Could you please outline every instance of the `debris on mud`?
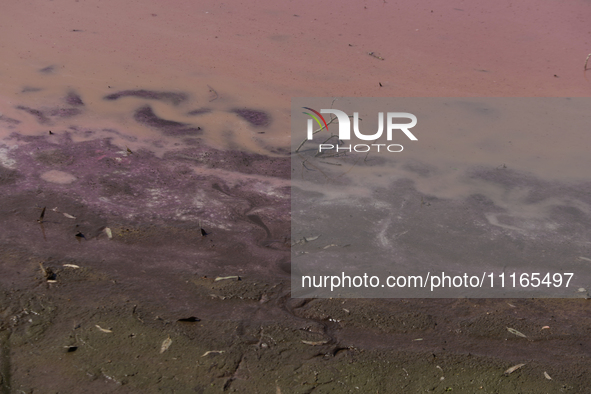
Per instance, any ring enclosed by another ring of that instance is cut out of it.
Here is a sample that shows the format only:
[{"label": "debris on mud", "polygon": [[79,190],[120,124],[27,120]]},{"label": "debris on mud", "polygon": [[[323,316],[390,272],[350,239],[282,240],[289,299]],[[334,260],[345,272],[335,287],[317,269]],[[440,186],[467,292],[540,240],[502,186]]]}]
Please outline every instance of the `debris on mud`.
[{"label": "debris on mud", "polygon": [[102,327],[98,325],[94,325],[102,332],[107,333],[112,333],[113,331],[109,329],[102,328]]},{"label": "debris on mud", "polygon": [[213,281],[216,282],[224,280],[240,280],[240,277],[238,276],[227,276],[225,277],[218,277]]},{"label": "debris on mud", "polygon": [[160,351],[161,354],[168,350],[172,343],[173,342],[171,338],[169,337],[163,341],[161,346]]},{"label": "debris on mud", "polygon": [[509,375],[519,369],[525,365],[527,365],[522,363],[523,364],[518,364],[513,366],[509,368],[505,371],[504,372],[505,375]]},{"label": "debris on mud", "polygon": [[190,322],[190,323],[202,321],[200,319],[194,316],[190,316],[192,317],[183,318],[176,320],[179,322]]},{"label": "debris on mud", "polygon": [[507,327],[507,330],[511,333],[515,335],[520,337],[527,338],[527,336],[519,331],[512,328]]}]

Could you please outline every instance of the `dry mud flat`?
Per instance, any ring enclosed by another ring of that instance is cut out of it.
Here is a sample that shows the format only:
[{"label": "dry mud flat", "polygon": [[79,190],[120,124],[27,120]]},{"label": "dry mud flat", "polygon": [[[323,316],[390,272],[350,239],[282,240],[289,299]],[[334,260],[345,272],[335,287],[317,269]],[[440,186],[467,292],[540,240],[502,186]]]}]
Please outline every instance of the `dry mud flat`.
[{"label": "dry mud flat", "polygon": [[[591,325],[588,300],[396,299],[387,300],[291,299],[289,287],[289,188],[282,180],[289,178],[289,159],[219,151],[197,144],[159,158],[147,152],[124,152],[103,139],[74,143],[66,132],[38,137],[11,136],[18,147],[5,153],[0,180],[3,228],[1,234],[2,285],[0,368],[2,393],[65,393],[84,392],[175,393],[256,392],[264,393],[393,392],[526,393],[587,392],[591,385],[589,332]],[[220,177],[221,173],[247,172],[245,179]],[[225,168],[213,171],[222,162]]]}]

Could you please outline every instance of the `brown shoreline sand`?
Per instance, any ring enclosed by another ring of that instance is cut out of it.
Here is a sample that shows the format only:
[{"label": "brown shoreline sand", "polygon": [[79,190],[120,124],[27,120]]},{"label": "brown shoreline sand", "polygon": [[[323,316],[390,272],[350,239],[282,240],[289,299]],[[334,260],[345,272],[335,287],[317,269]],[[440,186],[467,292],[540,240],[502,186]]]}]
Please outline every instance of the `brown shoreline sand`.
[{"label": "brown shoreline sand", "polygon": [[[289,98],[299,96],[588,96],[591,87],[583,71],[583,61],[591,49],[588,26],[589,3],[490,2],[353,2],[250,2],[183,2],[164,7],[160,3],[70,2],[58,0],[9,4],[0,16],[0,138],[0,261],[4,269],[0,282],[0,393],[349,393],[532,393],[589,393],[591,352],[589,300],[581,299],[469,299],[315,300],[290,298]],[[507,331],[507,327],[523,333],[526,339]],[[526,364],[509,374],[504,372],[519,364]],[[366,55],[372,50],[385,60]]]}]

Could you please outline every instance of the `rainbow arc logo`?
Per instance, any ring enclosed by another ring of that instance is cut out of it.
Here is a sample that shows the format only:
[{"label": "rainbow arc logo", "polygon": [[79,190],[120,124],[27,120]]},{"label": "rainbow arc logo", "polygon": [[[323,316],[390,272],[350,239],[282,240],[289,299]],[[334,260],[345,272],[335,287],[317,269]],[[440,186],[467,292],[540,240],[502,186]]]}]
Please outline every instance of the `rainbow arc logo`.
[{"label": "rainbow arc logo", "polygon": [[[325,127],[327,131],[328,130],[328,126],[323,116],[317,111],[311,108],[307,107],[301,107],[314,113],[304,112],[303,113],[307,115],[308,115],[314,119],[322,130],[323,127],[320,121],[321,119],[324,124],[324,129]],[[308,139],[312,139],[312,137],[310,134],[310,128],[308,131]]]}]

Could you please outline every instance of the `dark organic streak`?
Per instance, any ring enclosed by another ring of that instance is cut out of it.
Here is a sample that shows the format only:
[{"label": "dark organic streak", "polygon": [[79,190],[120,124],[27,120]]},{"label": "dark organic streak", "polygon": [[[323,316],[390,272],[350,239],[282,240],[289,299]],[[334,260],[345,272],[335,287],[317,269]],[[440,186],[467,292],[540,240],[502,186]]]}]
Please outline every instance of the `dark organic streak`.
[{"label": "dark organic streak", "polygon": [[199,115],[206,114],[211,112],[211,110],[207,108],[203,108],[199,109],[193,110],[187,113],[187,115],[194,116]]},{"label": "dark organic streak", "polygon": [[187,100],[187,95],[183,93],[167,92],[161,92],[145,90],[125,90],[105,96],[104,99],[109,101],[116,100],[122,97],[136,97],[140,98],[157,100],[169,102],[174,105],[177,105],[186,100]]},{"label": "dark organic streak", "polygon": [[67,104],[74,106],[84,106],[84,103],[79,95],[73,92],[71,92],[67,95],[65,100]]},{"label": "dark organic streak", "polygon": [[184,127],[185,124],[160,118],[157,116],[155,114],[150,106],[144,106],[139,109],[135,112],[134,119],[139,122],[152,127],[159,128],[175,128]]},{"label": "dark organic streak", "polygon": [[[276,177],[287,179],[291,176],[290,161],[289,157],[272,157],[256,154],[251,154],[239,151],[227,151],[217,150],[209,148],[206,150],[203,145],[198,145],[180,152],[170,153],[165,156],[178,160],[189,160],[211,168],[215,168],[226,169],[246,174],[263,174],[267,176]],[[213,185],[214,189],[225,192]]]},{"label": "dark organic streak", "polygon": [[40,111],[35,109],[19,105],[15,108],[21,110],[22,110],[36,117],[38,122],[38,123],[43,124],[48,123],[49,119]]},{"label": "dark organic streak", "polygon": [[81,110],[80,110],[76,108],[60,108],[56,109],[53,109],[48,115],[63,118],[67,118],[75,116],[81,113]]},{"label": "dark organic streak", "polygon": [[52,65],[53,66],[48,66],[39,70],[39,72],[46,74],[52,73],[54,71],[55,67]]},{"label": "dark organic streak", "polygon": [[103,131],[115,134],[128,141],[134,142],[138,140],[138,138],[137,137],[124,134],[114,129],[109,128],[105,128],[101,130]]},{"label": "dark organic streak", "polygon": [[49,116],[64,118],[74,117],[82,112],[79,108],[58,108],[52,109],[45,113],[39,110],[24,106],[20,105],[15,108],[21,110],[22,110],[36,117],[39,124],[47,124],[51,120],[47,117]]},{"label": "dark organic streak", "polygon": [[253,125],[258,127],[262,127],[267,126],[270,122],[270,117],[267,113],[260,111],[249,109],[235,109],[231,112],[235,113],[246,120]]},{"label": "dark organic streak", "polygon": [[150,106],[144,106],[137,110],[134,115],[134,119],[139,123],[161,130],[168,135],[173,135],[177,136],[182,135],[196,135],[202,133],[201,128],[192,127],[186,124],[174,121],[163,119],[159,117],[155,114]]},{"label": "dark organic streak", "polygon": [[17,124],[22,123],[18,120],[14,119],[0,115],[0,121],[1,121],[12,124]]},{"label": "dark organic streak", "polygon": [[199,139],[195,138],[186,138],[182,141],[185,146],[196,146],[200,144],[201,143]]},{"label": "dark organic streak", "polygon": [[290,156],[290,154],[291,154],[289,149],[283,147],[280,147],[276,148],[271,148],[268,150],[272,153],[285,156]]},{"label": "dark organic streak", "polygon": [[21,91],[22,93],[33,92],[37,92],[42,90],[44,89],[33,87],[23,87],[22,91]]}]

